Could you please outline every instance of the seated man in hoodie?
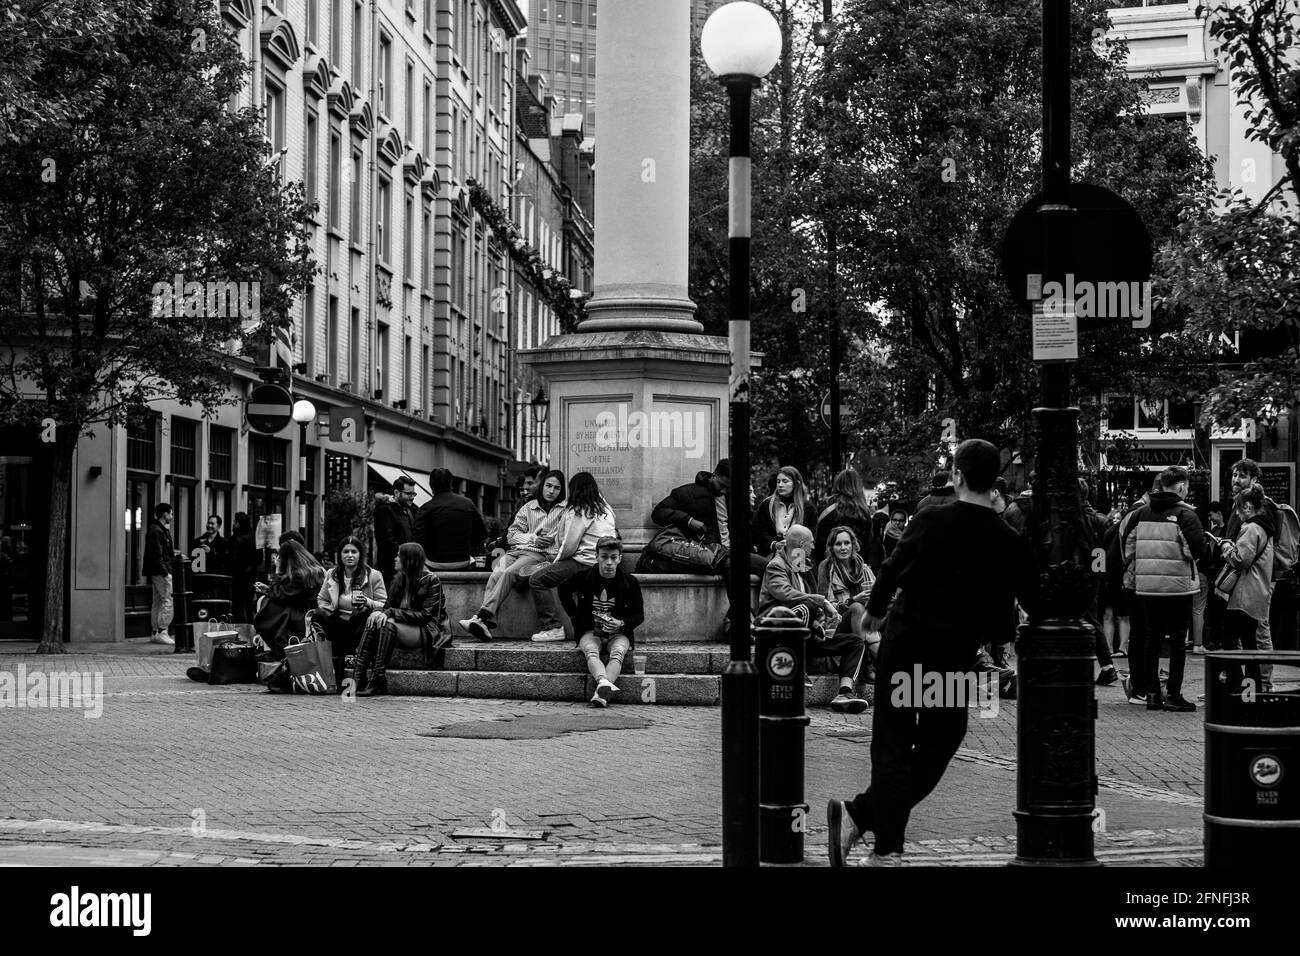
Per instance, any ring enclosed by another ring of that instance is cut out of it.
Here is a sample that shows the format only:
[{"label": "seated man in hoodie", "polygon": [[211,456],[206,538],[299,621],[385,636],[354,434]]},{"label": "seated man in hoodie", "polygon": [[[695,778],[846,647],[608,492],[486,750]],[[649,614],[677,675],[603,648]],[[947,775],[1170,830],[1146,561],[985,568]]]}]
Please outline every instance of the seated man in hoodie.
[{"label": "seated man in hoodie", "polygon": [[839,691],[830,706],[834,712],[859,714],[867,709],[868,703],[857,696],[856,690],[865,650],[864,640],[853,631],[851,620],[841,618],[830,600],[818,592],[810,563],[815,541],[812,532],[802,525],[793,525],[787,530],[784,546],[772,557],[764,573],[757,616],[760,621],[769,611],[778,606],[791,609],[811,630],[806,654],[809,660],[819,657],[838,657]]},{"label": "seated man in hoodie", "polygon": [[[617,682],[625,658],[633,646],[635,627],[644,622],[644,606],[639,584],[634,577],[621,570],[622,540],[607,535],[596,543],[597,565],[572,577],[557,588],[563,606],[572,621],[577,645],[586,660],[589,672],[598,683],[591,701],[592,706],[606,707],[614,694],[618,692]],[[602,649],[607,652],[608,666],[601,662]]]},{"label": "seated man in hoodie", "polygon": [[[730,485],[729,459],[720,459],[713,472],[698,471],[693,482],[676,487],[652,510],[651,519],[658,527],[676,529],[686,540],[672,550],[657,553],[650,546],[644,552],[637,570],[652,573],[717,573],[726,576],[729,568],[730,526],[727,497]],[[767,563],[766,557],[751,552],[749,560],[751,573],[761,574]],[[748,513],[742,520],[750,521]]]}]

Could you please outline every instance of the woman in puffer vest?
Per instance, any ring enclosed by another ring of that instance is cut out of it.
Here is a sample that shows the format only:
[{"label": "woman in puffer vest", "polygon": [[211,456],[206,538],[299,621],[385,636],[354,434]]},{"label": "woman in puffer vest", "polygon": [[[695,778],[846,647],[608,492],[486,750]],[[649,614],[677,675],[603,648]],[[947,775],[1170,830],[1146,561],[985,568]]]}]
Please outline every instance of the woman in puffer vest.
[{"label": "woman in puffer vest", "polygon": [[[1235,508],[1242,521],[1236,541],[1220,540],[1220,550],[1227,564],[1238,572],[1237,580],[1228,599],[1224,624],[1223,649],[1256,649],[1256,633],[1260,622],[1268,620],[1274,552],[1271,530],[1263,513],[1263,491],[1257,483],[1235,496]],[[1256,688],[1261,688],[1259,666],[1249,665],[1246,675],[1254,680]]]}]

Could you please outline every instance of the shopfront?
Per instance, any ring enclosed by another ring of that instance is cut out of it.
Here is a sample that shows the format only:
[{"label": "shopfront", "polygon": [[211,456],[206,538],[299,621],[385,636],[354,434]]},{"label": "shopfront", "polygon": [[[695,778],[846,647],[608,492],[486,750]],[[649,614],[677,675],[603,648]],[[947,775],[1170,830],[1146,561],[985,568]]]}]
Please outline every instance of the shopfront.
[{"label": "shopfront", "polygon": [[0,426],[0,639],[38,640],[43,623],[45,575],[49,534],[50,475],[49,446],[41,444],[37,429]]}]

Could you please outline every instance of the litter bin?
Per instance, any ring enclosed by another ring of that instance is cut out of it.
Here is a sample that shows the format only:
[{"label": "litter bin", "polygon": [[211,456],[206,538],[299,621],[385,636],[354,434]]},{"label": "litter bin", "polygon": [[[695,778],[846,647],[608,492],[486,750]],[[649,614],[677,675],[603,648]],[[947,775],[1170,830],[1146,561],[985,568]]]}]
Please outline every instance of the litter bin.
[{"label": "litter bin", "polygon": [[[1221,650],[1206,653],[1205,780],[1204,839],[1206,866],[1223,868],[1258,867],[1261,860],[1284,860],[1300,854],[1300,651]],[[1257,665],[1273,664],[1272,689],[1266,693],[1259,689]]]}]

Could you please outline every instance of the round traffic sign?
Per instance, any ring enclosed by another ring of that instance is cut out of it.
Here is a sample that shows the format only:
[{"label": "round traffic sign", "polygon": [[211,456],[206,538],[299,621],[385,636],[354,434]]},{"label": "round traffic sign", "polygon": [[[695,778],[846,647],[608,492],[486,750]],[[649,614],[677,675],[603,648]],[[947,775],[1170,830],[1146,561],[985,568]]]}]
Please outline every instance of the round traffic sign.
[{"label": "round traffic sign", "polygon": [[[826,427],[830,427],[831,408],[830,395],[828,391],[824,396],[820,405],[820,416],[823,423]],[[841,397],[840,408],[840,422],[842,426],[850,424],[853,414],[851,407],[844,402]]]},{"label": "round traffic sign", "polygon": [[276,434],[288,425],[292,417],[292,399],[288,390],[281,386],[273,384],[259,384],[252,392],[246,404],[246,417],[251,429],[262,434]]},{"label": "round traffic sign", "polygon": [[[1150,281],[1153,248],[1145,225],[1135,208],[1110,189],[1086,183],[1070,183],[1068,201],[1073,210],[1061,254],[1069,277],[1069,289],[1095,288],[1098,296],[1130,292],[1129,286]],[[1045,273],[1043,228],[1039,210],[1045,203],[1040,193],[1019,209],[1008,226],[999,250],[1001,274],[1014,300],[1028,311],[1032,311],[1034,278],[1041,284]],[[1079,317],[1104,319],[1131,318],[1131,314],[1112,315],[1104,308],[1084,310]]]}]

